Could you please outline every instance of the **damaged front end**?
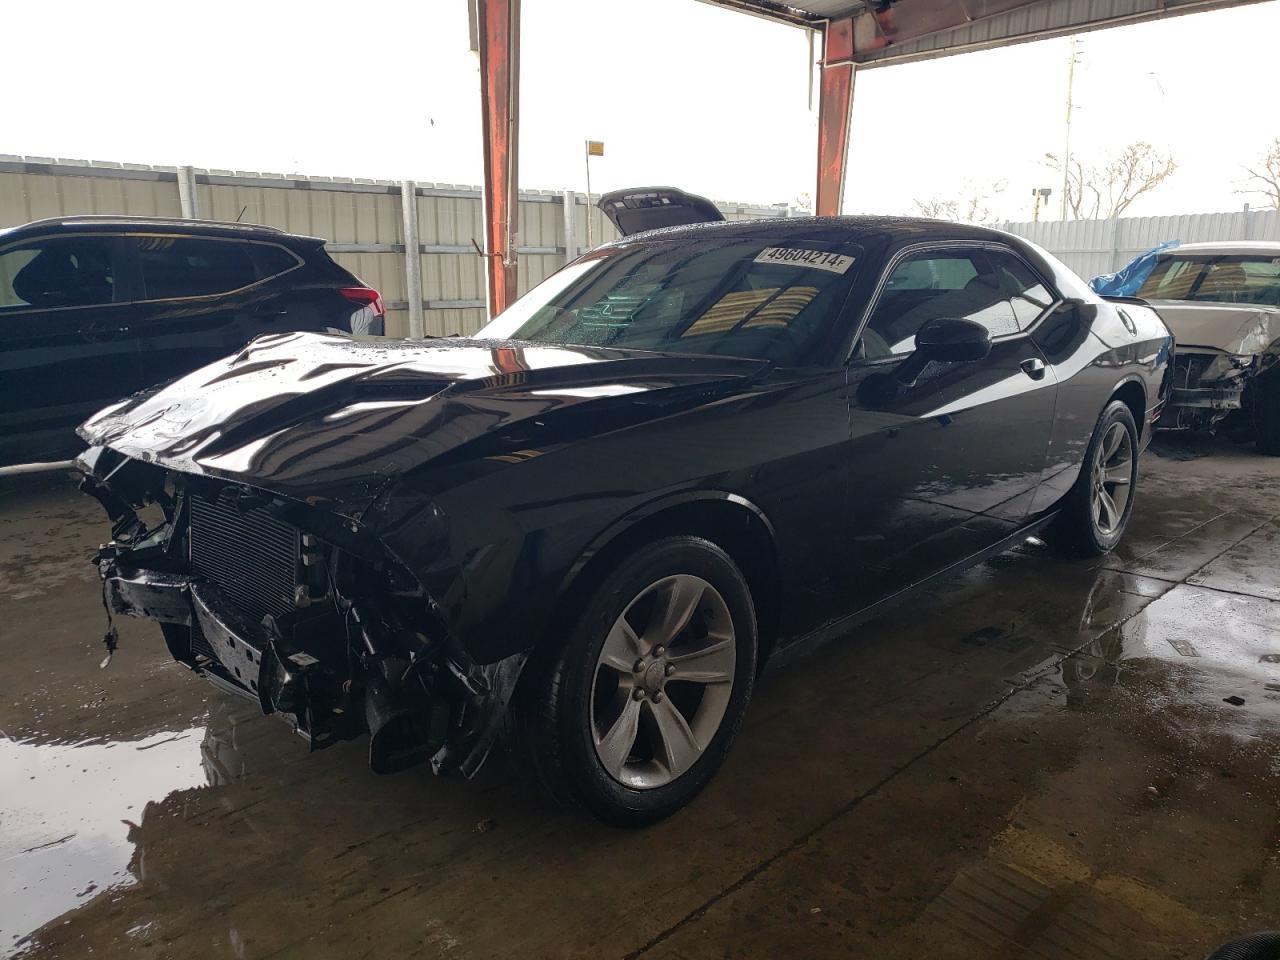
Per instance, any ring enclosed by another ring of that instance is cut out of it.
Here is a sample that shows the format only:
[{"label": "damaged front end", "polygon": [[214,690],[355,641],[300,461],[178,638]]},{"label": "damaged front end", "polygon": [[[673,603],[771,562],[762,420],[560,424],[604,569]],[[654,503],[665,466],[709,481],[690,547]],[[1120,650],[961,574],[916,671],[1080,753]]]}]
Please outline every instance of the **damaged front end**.
[{"label": "damaged front end", "polygon": [[[218,687],[257,703],[263,712],[285,718],[313,750],[368,733],[370,765],[378,773],[390,773],[429,759],[438,773],[457,768],[469,775],[479,768],[494,739],[501,713],[524,658],[480,667],[452,642],[434,602],[409,571],[359,522],[242,484],[169,470],[96,446],[81,457],[82,490],[98,499],[112,521],[112,539],[93,557],[102,578],[106,611],[159,621],[171,656]],[[113,628],[107,634],[108,652],[115,645]]]},{"label": "damaged front end", "polygon": [[1152,305],[1174,333],[1177,345],[1171,372],[1172,387],[1170,399],[1158,424],[1161,429],[1209,429],[1242,408],[1244,397],[1251,381],[1280,363],[1280,310],[1268,306],[1208,302],[1152,301]]},{"label": "damaged front end", "polygon": [[1265,358],[1216,352],[1189,351],[1177,351],[1170,372],[1172,384],[1170,399],[1158,424],[1159,429],[1209,429],[1230,414],[1241,409],[1243,394],[1248,381],[1263,369]]}]

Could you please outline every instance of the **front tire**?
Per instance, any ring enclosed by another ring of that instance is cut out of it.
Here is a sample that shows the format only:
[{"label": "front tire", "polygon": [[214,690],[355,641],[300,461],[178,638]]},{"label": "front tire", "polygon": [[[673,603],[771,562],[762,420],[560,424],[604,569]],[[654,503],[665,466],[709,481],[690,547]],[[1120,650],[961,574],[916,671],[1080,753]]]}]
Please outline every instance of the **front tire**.
[{"label": "front tire", "polygon": [[1111,400],[1098,421],[1086,452],[1080,474],[1048,532],[1048,540],[1064,554],[1077,557],[1094,557],[1106,554],[1119,543],[1132,511],[1136,489],[1139,444],[1137,428],[1131,410],[1122,400]]},{"label": "front tire", "polygon": [[1248,388],[1251,394],[1250,406],[1255,434],[1256,447],[1260,453],[1271,456],[1280,456],[1280,367],[1274,367],[1255,378]]},{"label": "front tire", "polygon": [[663,819],[690,802],[718,770],[740,725],[752,693],[757,659],[756,617],[750,592],[741,572],[726,553],[708,540],[687,536],[659,539],[627,557],[594,589],[562,647],[531,663],[507,718],[512,749],[558,802],[584,808],[602,821],[635,827]]}]

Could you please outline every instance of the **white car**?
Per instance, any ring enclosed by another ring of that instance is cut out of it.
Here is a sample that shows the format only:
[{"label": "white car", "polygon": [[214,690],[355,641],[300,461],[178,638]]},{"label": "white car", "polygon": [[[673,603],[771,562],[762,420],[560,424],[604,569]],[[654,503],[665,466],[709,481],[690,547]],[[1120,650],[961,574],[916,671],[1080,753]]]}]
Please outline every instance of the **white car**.
[{"label": "white car", "polygon": [[1260,452],[1280,456],[1280,242],[1233,241],[1184,244],[1161,254],[1136,295],[1154,306],[1176,337],[1173,393],[1159,424],[1166,428],[1208,428],[1236,410],[1252,432]]}]

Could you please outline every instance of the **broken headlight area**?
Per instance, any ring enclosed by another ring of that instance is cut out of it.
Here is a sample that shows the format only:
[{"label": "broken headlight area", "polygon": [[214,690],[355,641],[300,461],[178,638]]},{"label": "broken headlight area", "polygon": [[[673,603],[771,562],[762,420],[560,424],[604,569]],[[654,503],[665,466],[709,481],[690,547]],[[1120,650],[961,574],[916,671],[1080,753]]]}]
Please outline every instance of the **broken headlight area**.
[{"label": "broken headlight area", "polygon": [[224,690],[255,701],[264,712],[286,718],[313,750],[369,733],[371,765],[376,772],[392,772],[431,758],[438,772],[457,766],[469,773],[478,767],[495,733],[493,679],[501,676],[501,666],[480,668],[452,644],[432,601],[413,576],[354,521],[237,484],[169,471],[107,452],[82,459],[83,489],[101,502],[112,523],[113,539],[96,553],[107,612],[157,620],[173,657]]},{"label": "broken headlight area", "polygon": [[1212,426],[1232,412],[1240,409],[1245,385],[1263,367],[1257,357],[1224,353],[1178,352],[1170,372],[1172,390],[1158,426],[1164,429],[1197,429]]}]

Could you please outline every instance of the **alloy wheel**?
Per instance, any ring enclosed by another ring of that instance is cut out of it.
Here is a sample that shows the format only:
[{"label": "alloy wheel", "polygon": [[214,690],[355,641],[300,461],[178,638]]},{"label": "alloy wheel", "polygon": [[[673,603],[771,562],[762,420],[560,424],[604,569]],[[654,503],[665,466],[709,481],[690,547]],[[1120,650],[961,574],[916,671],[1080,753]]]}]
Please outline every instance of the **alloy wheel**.
[{"label": "alloy wheel", "polygon": [[1132,440],[1124,422],[1113,422],[1107,429],[1097,447],[1092,468],[1092,511],[1094,523],[1102,534],[1108,536],[1115,534],[1122,524],[1131,494],[1134,468],[1134,452]]},{"label": "alloy wheel", "polygon": [[733,689],[737,656],[735,631],[728,606],[719,591],[707,581],[692,575],[680,574],[662,578],[642,590],[625,608],[608,633],[598,658],[591,689],[590,725],[596,754],[606,771],[618,782],[636,789],[651,789],[669,784],[690,769],[710,745],[724,719]]}]

